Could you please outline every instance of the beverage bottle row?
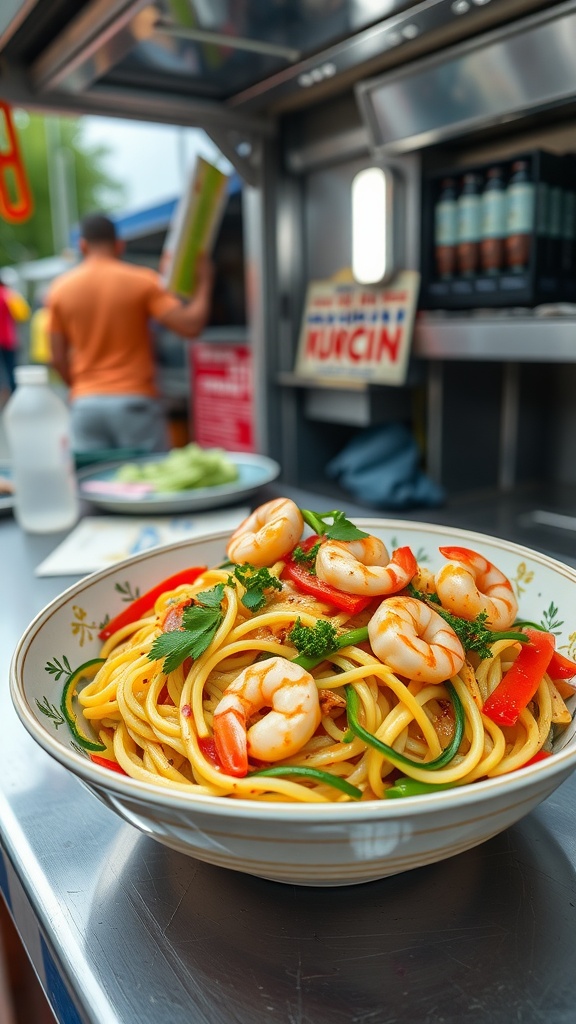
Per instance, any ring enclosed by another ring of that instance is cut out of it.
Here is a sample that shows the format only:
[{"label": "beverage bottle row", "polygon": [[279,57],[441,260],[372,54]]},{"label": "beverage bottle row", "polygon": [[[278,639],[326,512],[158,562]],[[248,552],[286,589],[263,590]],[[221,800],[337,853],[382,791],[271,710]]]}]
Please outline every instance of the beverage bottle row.
[{"label": "beverage bottle row", "polygon": [[483,175],[472,171],[464,174],[459,183],[455,177],[447,177],[441,181],[440,193],[434,209],[434,250],[437,275],[443,280],[459,276],[467,277],[479,274],[497,274],[503,271],[520,272],[528,268],[535,221],[535,184],[530,179],[528,160],[515,160],[511,167],[508,181],[502,166],[494,166]]}]

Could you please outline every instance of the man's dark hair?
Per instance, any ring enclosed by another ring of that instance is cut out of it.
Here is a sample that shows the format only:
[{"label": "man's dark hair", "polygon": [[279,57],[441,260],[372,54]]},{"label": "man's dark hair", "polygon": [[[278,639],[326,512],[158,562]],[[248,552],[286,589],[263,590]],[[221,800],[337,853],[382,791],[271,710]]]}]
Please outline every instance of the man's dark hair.
[{"label": "man's dark hair", "polygon": [[80,235],[87,243],[112,243],[116,241],[116,231],[115,226],[109,218],[101,214],[96,213],[85,216],[81,222]]}]

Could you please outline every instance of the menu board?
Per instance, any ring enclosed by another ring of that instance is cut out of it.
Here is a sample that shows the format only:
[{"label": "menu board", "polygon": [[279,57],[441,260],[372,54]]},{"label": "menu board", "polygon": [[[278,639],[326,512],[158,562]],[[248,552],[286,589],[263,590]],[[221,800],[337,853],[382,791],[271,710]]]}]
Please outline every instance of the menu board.
[{"label": "menu board", "polygon": [[391,385],[403,385],[406,379],[420,279],[418,271],[401,271],[387,286],[363,286],[350,281],[332,280],[310,282],[308,289],[299,340],[295,371],[298,375],[310,377],[360,378],[370,382]]},{"label": "menu board", "polygon": [[191,427],[193,441],[204,447],[221,447],[228,451],[255,452],[254,408],[253,393],[252,356],[250,348],[246,345],[211,342],[194,342],[190,345],[191,357]]}]

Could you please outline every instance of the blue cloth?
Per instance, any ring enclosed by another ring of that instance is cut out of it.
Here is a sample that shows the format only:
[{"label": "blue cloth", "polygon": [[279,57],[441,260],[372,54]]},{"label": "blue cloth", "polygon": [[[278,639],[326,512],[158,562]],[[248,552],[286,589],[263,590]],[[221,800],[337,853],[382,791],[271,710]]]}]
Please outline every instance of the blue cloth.
[{"label": "blue cloth", "polygon": [[429,478],[421,469],[421,453],[411,432],[403,423],[393,423],[368,429],[355,436],[347,446],[326,465],[326,475],[339,483],[341,487],[352,495],[361,503],[375,508],[404,509],[423,507],[438,507],[444,503],[445,495],[443,489]]}]

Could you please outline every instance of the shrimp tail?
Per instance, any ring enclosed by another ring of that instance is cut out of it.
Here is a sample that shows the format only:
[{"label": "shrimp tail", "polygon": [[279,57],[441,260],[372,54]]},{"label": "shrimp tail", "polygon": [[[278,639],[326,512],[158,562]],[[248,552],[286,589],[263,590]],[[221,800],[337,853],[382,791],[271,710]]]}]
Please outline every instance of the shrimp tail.
[{"label": "shrimp tail", "polygon": [[400,571],[396,573],[398,585],[401,589],[406,586],[418,572],[418,566],[417,561],[410,547],[406,546],[397,549],[393,552],[390,565],[390,569],[399,569]]},{"label": "shrimp tail", "polygon": [[223,770],[229,775],[242,778],[248,774],[248,762],[246,728],[245,718],[236,708],[230,707],[214,718],[214,737],[216,752]]},{"label": "shrimp tail", "polygon": [[460,561],[473,564],[479,557],[473,550],[464,547],[456,546],[439,547],[440,552],[446,559]]}]

